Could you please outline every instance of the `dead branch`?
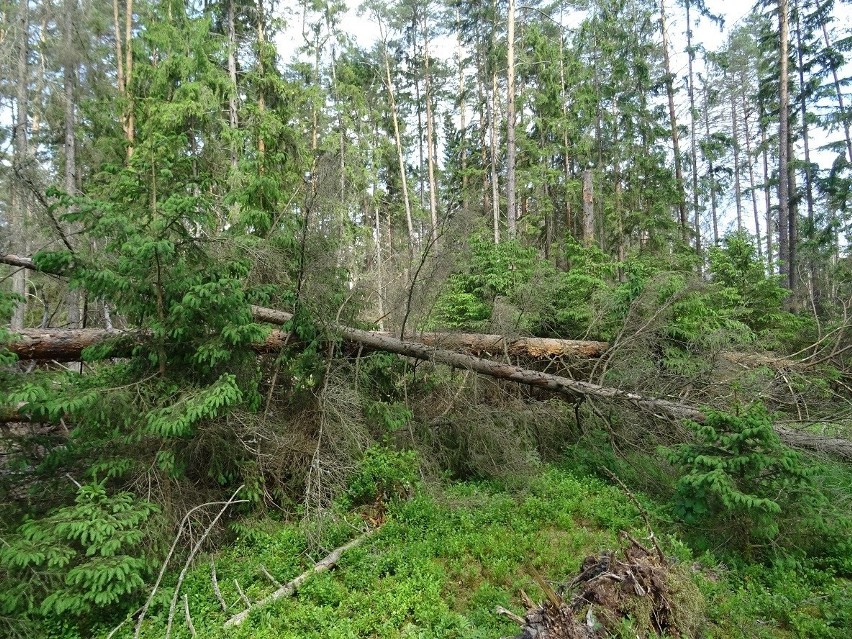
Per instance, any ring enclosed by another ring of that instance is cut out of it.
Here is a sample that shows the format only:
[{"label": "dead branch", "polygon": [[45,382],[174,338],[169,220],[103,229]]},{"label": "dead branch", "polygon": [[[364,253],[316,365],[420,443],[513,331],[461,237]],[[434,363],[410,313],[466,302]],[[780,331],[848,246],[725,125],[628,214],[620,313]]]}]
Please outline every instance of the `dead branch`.
[{"label": "dead branch", "polygon": [[251,611],[277,600],[291,595],[311,576],[327,571],[336,565],[344,553],[360,545],[379,529],[372,529],[336,549],[324,558],[315,564],[312,568],[298,576],[269,595],[259,600],[245,610],[226,621],[225,627],[235,626],[240,624],[247,618]]}]

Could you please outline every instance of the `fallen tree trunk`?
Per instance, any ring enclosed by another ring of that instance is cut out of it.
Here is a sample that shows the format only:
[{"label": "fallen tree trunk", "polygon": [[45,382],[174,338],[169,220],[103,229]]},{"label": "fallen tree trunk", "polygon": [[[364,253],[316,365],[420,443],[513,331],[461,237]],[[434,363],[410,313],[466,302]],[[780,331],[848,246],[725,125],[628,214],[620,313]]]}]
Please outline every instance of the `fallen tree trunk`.
[{"label": "fallen tree trunk", "polygon": [[[80,360],[82,351],[86,348],[109,342],[114,342],[112,357],[123,357],[131,355],[135,346],[140,345],[147,334],[143,331],[95,329],[25,329],[15,333],[15,338],[4,346],[21,360],[67,362]],[[275,330],[270,333],[264,341],[252,345],[253,350],[258,353],[268,353],[280,351],[289,342],[290,332]]]},{"label": "fallen tree trunk", "polygon": [[[401,340],[384,333],[373,332],[337,325],[333,327],[344,339],[360,348],[390,352],[407,357],[434,362],[551,391],[575,400],[587,397],[606,401],[626,403],[656,416],[678,420],[687,419],[702,423],[706,418],[703,412],[692,407],[668,400],[644,396],[627,391],[569,379],[564,377],[480,358],[450,350],[432,347],[425,344]],[[24,339],[33,341],[20,347],[14,342],[6,346],[23,359],[52,359],[58,361],[76,361],[81,353],[74,344],[92,345],[113,337],[131,337],[134,333],[89,329],[77,329],[82,333],[65,341],[61,348],[52,349],[51,335],[68,331],[24,331]],[[821,436],[776,425],[776,431],[784,442],[791,446],[835,455],[852,461],[852,440]],[[255,321],[281,325],[292,319],[292,314],[264,307],[251,306],[252,315]],[[264,343],[254,347],[259,352],[272,352],[284,346],[289,338],[289,333],[275,330]],[[28,353],[50,353],[54,356],[30,357]],[[10,263],[10,256],[0,256],[0,261]],[[47,333],[48,337],[38,338],[38,333]]]}]

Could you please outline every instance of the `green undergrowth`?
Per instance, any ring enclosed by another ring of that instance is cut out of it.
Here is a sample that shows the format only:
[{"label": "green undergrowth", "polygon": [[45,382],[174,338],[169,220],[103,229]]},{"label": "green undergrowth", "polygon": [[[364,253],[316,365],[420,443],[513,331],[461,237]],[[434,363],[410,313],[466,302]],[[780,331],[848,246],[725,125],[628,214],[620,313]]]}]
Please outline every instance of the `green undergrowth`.
[{"label": "green undergrowth", "polygon": [[[558,583],[570,580],[586,556],[620,548],[619,531],[625,530],[639,538],[648,538],[641,515],[632,501],[619,489],[597,478],[576,476],[568,470],[551,467],[521,486],[494,482],[458,483],[442,488],[420,489],[409,499],[390,502],[382,529],[363,545],[345,554],[335,570],[311,577],[296,594],[255,610],[241,626],[224,630],[226,618],[244,609],[235,582],[253,602],[276,589],[263,572],[263,567],[282,583],[294,578],[335,547],[356,536],[363,523],[352,511],[320,529],[266,520],[240,525],[237,540],[214,556],[220,589],[230,609],[224,614],[213,592],[209,560],[198,560],[184,582],[195,630],[201,637],[304,638],[492,638],[517,635],[517,625],[493,612],[497,604],[521,613],[520,590],[539,601],[544,597],[533,576],[538,574]],[[701,637],[843,637],[849,611],[848,582],[802,563],[727,567],[707,552],[698,557],[676,536],[663,533],[660,541],[666,553],[685,568],[702,593],[707,619]],[[164,637],[174,579],[162,588],[150,608],[142,637]],[[172,637],[190,637],[182,605],[178,605]],[[130,622],[115,637],[132,637]],[[645,503],[656,519],[653,502]]]}]

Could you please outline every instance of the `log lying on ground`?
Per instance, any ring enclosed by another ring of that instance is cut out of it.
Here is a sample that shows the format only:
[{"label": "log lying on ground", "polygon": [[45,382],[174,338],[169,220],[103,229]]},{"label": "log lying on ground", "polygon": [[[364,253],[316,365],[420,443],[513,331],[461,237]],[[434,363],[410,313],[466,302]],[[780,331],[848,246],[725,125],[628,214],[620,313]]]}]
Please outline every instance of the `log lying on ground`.
[{"label": "log lying on ground", "polygon": [[[111,341],[115,343],[111,356],[118,357],[129,356],[135,347],[141,343],[145,336],[145,331],[93,329],[25,329],[15,333],[15,338],[4,346],[21,360],[50,361],[61,362],[80,361],[83,349]],[[259,353],[268,353],[280,351],[288,342],[291,334],[285,331],[275,330],[270,333],[264,341],[252,345],[253,350]]]},{"label": "log lying on ground", "polygon": [[[692,407],[667,400],[647,397],[619,389],[611,388],[488,360],[445,349],[431,347],[423,343],[407,342],[385,334],[335,325],[335,329],[347,341],[361,348],[391,352],[404,356],[443,364],[552,391],[575,400],[586,397],[627,403],[657,416],[680,420],[687,419],[702,423],[706,418],[702,412]],[[74,361],[79,359],[82,348],[116,337],[130,337],[134,333],[93,329],[80,329],[81,333],[67,340],[52,341],[50,335],[62,331],[25,331],[23,343],[13,342],[6,346],[23,359],[43,359],[61,361]],[[839,438],[826,437],[779,426],[775,428],[783,442],[791,446],[835,455],[852,461],[852,441]],[[290,313],[263,307],[251,306],[252,315],[255,321],[281,325],[293,318]],[[284,346],[289,339],[289,333],[275,330],[264,343],[256,345],[257,352],[271,352]],[[18,265],[33,264],[26,258],[0,255],[0,262]],[[41,357],[33,357],[34,353],[42,353]]]},{"label": "log lying on ground", "polygon": [[[473,371],[485,375],[551,391],[574,400],[588,398],[627,404],[659,417],[680,420],[705,421],[706,417],[700,410],[677,402],[645,396],[620,389],[612,388],[489,360],[449,350],[431,347],[420,343],[408,342],[383,334],[342,326],[334,327],[345,340],[367,350],[378,350]],[[836,455],[852,461],[852,440],[824,437],[779,426],[776,430],[783,441],[792,446]],[[62,340],[64,348],[50,350],[52,340],[48,337],[37,346],[32,344],[23,349],[17,349],[14,342],[10,345],[13,351],[50,353],[56,356],[47,359],[73,361],[80,358],[80,350],[71,350],[68,341]],[[255,320],[281,325],[292,317],[289,313],[261,307],[251,307]],[[282,347],[289,338],[287,332],[275,331],[268,340],[255,349],[261,352],[269,352]],[[88,332],[71,343],[81,345],[87,339],[92,340],[90,345],[115,336],[116,331],[99,331],[95,329],[79,329]],[[46,332],[53,335],[62,331]]]}]

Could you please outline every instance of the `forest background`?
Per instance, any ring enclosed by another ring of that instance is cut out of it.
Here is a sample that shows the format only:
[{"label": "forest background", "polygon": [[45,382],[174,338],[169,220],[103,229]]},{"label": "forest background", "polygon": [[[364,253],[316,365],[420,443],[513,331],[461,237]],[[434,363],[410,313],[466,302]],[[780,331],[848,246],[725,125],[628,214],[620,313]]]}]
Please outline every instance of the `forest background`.
[{"label": "forest background", "polygon": [[[170,634],[181,585],[199,551],[284,544],[293,567],[306,563],[308,550],[334,547],[356,523],[417,522],[428,530],[461,514],[441,510],[449,493],[464,506],[475,491],[514,495],[547,494],[530,522],[585,501],[601,506],[575,528],[652,526],[666,532],[665,551],[705,567],[693,576],[706,607],[700,631],[719,636],[842,636],[852,622],[850,604],[852,489],[850,434],[852,327],[849,195],[852,175],[848,3],[844,0],[761,1],[722,27],[724,10],[699,0],[621,0],[533,2],[373,1],[349,8],[343,2],[3,0],[0,27],[0,343],[0,499],[0,627],[11,636],[103,635],[125,618],[124,633]],[[452,589],[444,584],[421,616],[406,612],[394,628],[358,627],[345,636],[454,636],[495,635],[506,628],[473,612],[493,599],[465,594],[451,611],[428,609]],[[468,558],[502,606],[522,586],[497,558]],[[313,595],[323,605],[346,598],[329,582]],[[210,590],[204,620],[219,627],[224,616]],[[572,560],[542,559],[541,572],[577,568]],[[391,527],[374,542],[387,548],[407,534]],[[542,478],[580,496],[574,501],[541,487]],[[583,498],[607,490],[613,481],[623,501]],[[451,571],[436,573],[436,583],[467,583]],[[344,632],[339,618],[317,633]],[[744,627],[725,625],[739,608]]]}]

